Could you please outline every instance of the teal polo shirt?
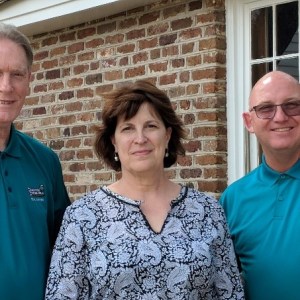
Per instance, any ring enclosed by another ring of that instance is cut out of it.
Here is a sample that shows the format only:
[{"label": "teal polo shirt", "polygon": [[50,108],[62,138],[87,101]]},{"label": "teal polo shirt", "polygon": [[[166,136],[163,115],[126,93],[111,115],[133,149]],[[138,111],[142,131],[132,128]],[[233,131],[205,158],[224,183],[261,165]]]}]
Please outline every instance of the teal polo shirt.
[{"label": "teal polo shirt", "polygon": [[51,252],[62,218],[65,209],[69,203],[69,199],[63,181],[61,166],[57,156],[53,151],[34,139],[18,131],[12,125],[10,139],[6,149],[0,153],[0,267],[0,300],[44,300],[44,293]]},{"label": "teal polo shirt", "polygon": [[288,172],[280,173],[270,169],[263,158],[262,164],[247,175],[229,186],[221,196],[220,202],[225,211],[230,230],[234,243],[236,253],[241,265],[242,273],[245,283],[246,300],[300,300],[300,159]]}]

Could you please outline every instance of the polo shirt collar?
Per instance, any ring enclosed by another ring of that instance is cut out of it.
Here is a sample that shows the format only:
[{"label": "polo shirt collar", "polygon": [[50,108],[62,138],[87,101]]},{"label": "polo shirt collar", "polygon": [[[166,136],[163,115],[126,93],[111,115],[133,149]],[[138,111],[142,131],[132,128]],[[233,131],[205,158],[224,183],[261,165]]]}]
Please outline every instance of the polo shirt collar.
[{"label": "polo shirt collar", "polygon": [[17,157],[21,157],[20,142],[17,136],[17,131],[12,123],[11,128],[9,140],[7,146],[3,152],[4,153],[9,156],[19,158]]},{"label": "polo shirt collar", "polygon": [[273,184],[278,180],[278,178],[282,176],[283,175],[287,175],[293,178],[300,180],[300,162],[299,158],[298,161],[288,170],[284,172],[279,172],[274,170],[267,165],[264,154],[262,157],[261,172],[261,178],[265,178],[266,183]]}]

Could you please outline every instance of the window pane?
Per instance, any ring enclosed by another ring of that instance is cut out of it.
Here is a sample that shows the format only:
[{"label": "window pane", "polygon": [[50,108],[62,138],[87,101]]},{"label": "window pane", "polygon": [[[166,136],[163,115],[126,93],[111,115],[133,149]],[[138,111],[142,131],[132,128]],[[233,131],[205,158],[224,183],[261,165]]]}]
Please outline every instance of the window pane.
[{"label": "window pane", "polygon": [[268,72],[273,70],[272,66],[272,62],[264,62],[266,63],[256,64],[252,65],[251,69],[252,75],[252,86],[256,83],[259,78],[260,78]]},{"label": "window pane", "polygon": [[277,56],[296,53],[298,52],[298,10],[298,1],[294,1],[289,3],[283,4],[276,6],[276,14],[277,32],[276,36],[277,42]]},{"label": "window pane", "polygon": [[298,58],[294,58],[290,59],[282,59],[277,61],[277,65],[276,69],[287,73],[294,77],[295,79],[299,80],[298,67],[299,62]]},{"label": "window pane", "polygon": [[273,56],[272,46],[273,42],[272,31],[273,33],[272,16],[272,7],[263,8],[254,10],[251,13],[251,55],[252,59],[256,59],[268,57]]}]

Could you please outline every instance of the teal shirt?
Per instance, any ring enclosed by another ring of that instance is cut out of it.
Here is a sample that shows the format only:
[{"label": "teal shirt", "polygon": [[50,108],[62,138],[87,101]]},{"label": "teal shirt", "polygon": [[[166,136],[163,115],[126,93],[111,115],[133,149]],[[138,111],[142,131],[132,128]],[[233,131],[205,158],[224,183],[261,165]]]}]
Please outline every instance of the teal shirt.
[{"label": "teal shirt", "polygon": [[224,208],[237,255],[240,262],[245,283],[246,300],[300,300],[300,160],[287,172],[279,173],[269,168],[263,158],[262,164],[247,175],[229,186],[222,195],[220,201]]},{"label": "teal shirt", "polygon": [[10,138],[7,148],[0,155],[0,260],[0,299],[7,300],[44,300],[44,293],[52,247],[55,241],[61,222],[64,211],[70,202],[63,181],[61,166],[57,156],[53,151],[34,139],[18,131],[12,126]]}]

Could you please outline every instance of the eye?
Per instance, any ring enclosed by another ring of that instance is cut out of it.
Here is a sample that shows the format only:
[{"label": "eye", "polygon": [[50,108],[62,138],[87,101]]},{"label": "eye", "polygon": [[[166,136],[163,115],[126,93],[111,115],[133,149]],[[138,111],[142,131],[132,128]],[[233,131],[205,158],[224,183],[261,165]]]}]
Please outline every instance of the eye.
[{"label": "eye", "polygon": [[151,123],[146,126],[149,128],[155,128],[159,127],[155,124]]},{"label": "eye", "polygon": [[24,73],[17,71],[15,72],[14,72],[11,74],[15,77],[23,77],[26,75]]},{"label": "eye", "polygon": [[130,126],[125,126],[121,128],[121,132],[128,131],[129,131],[133,128]]},{"label": "eye", "polygon": [[270,104],[266,104],[264,105],[260,105],[256,107],[256,111],[263,112],[268,112],[273,111],[275,106]]},{"label": "eye", "polygon": [[299,108],[300,104],[300,102],[289,102],[284,104],[283,103],[284,108],[290,110],[292,110],[296,108]]}]

